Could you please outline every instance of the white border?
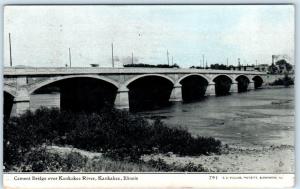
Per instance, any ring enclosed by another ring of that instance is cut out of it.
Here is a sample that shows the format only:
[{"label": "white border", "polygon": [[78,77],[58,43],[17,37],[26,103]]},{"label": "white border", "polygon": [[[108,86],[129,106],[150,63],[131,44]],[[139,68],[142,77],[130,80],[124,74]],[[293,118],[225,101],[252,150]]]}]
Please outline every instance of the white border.
[{"label": "white border", "polygon": [[[128,174],[124,173],[114,174],[105,174],[107,173],[99,174],[62,174],[58,173],[54,174],[4,174],[4,184],[7,188],[38,189],[49,189],[54,187],[58,189],[63,188],[109,188],[185,188],[291,188],[294,184],[294,174],[207,174],[189,173],[185,174],[179,173],[161,174]],[[21,178],[29,178],[32,180],[17,180]],[[133,180],[127,180],[130,176]],[[72,180],[74,176],[76,179]],[[33,180],[34,177],[38,178]]]},{"label": "white border", "polygon": [[[58,5],[87,4],[285,4],[287,3],[296,5],[295,14],[296,12],[295,25],[295,56],[296,74],[295,97],[296,97],[300,94],[299,83],[300,82],[299,75],[298,63],[300,59],[298,53],[299,35],[298,33],[299,29],[299,25],[297,22],[299,18],[298,6],[300,3],[296,0],[230,0],[168,0],[143,0],[142,2],[138,0],[7,0],[5,1],[0,1],[1,9],[1,20],[0,18],[1,26],[0,24],[1,29],[0,48],[1,48],[0,55],[2,66],[0,66],[0,72],[2,77],[3,73],[3,11],[3,7],[6,5],[18,4],[27,5],[33,4],[48,5],[54,4]],[[295,98],[296,112],[296,135],[295,140],[296,157],[300,158],[298,149],[299,145],[299,141],[296,137],[299,136],[299,129],[297,128],[300,123],[300,119],[298,114],[299,110],[299,102],[298,98]],[[156,189],[158,186],[166,188],[171,185],[157,185],[160,179],[156,180],[154,179],[160,174],[155,174],[150,176],[153,178],[148,177],[149,175],[145,176],[152,181],[153,187],[156,183]],[[296,184],[293,188],[299,188],[299,164],[300,163],[296,162]],[[0,162],[4,161],[2,152],[3,140],[0,140],[0,153],[1,151]],[[174,174],[163,174],[166,179],[174,178]],[[0,76],[0,90],[4,89],[3,88],[3,80]],[[213,186],[218,186],[222,188],[226,187],[224,183],[220,183]],[[252,188],[255,186],[248,182],[244,181],[246,185],[248,183],[248,188]],[[4,130],[0,129],[0,138],[3,139],[3,131]],[[273,188],[278,188],[274,184],[278,183],[273,180]],[[0,94],[0,102],[3,103],[3,98]],[[11,175],[7,175],[6,179],[11,179]],[[182,185],[179,185],[175,188],[186,187]],[[0,115],[4,115],[2,113],[2,108],[0,108]],[[4,124],[3,123],[2,119],[0,119],[0,125]],[[78,185],[76,188],[82,188],[82,186]],[[152,185],[144,185],[144,187],[149,187]],[[195,188],[200,185],[194,185],[191,183]],[[18,185],[23,188],[26,185]],[[2,169],[0,169],[1,177],[2,175]],[[49,185],[47,186],[53,188],[53,185]],[[202,179],[199,177],[195,177],[198,179]],[[205,179],[201,181],[205,183]],[[108,187],[110,185],[102,185]],[[290,176],[286,174],[287,178]],[[195,178],[193,175],[191,179]],[[1,189],[3,185],[1,182]],[[232,188],[233,184],[232,186],[226,186]],[[199,180],[198,182],[193,181],[199,184]],[[208,185],[202,185],[207,187]],[[211,185],[208,187],[213,187]]]}]

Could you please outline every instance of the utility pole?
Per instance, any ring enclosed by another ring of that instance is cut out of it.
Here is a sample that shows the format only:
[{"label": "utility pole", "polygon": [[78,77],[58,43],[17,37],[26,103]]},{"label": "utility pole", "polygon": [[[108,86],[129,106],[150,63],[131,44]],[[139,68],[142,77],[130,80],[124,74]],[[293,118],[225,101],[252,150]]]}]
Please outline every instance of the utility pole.
[{"label": "utility pole", "polygon": [[112,56],[112,66],[114,69],[114,60],[113,47],[113,43],[111,44]]},{"label": "utility pole", "polygon": [[167,49],[167,62],[169,66],[169,53]]},{"label": "utility pole", "polygon": [[228,57],[227,59],[227,68],[228,66]]},{"label": "utility pole", "polygon": [[202,55],[203,63],[203,70],[204,68],[204,54]]},{"label": "utility pole", "polygon": [[201,60],[200,58],[199,65],[199,70],[201,67]]},{"label": "utility pole", "polygon": [[132,54],[132,64],[134,64],[133,61],[133,51]]},{"label": "utility pole", "polygon": [[71,61],[71,52],[69,47],[69,67],[71,67],[72,66]]},{"label": "utility pole", "polygon": [[12,67],[12,56],[11,43],[11,35],[9,32],[9,46],[10,60],[10,67]]},{"label": "utility pole", "polygon": [[174,65],[173,60],[173,55],[172,58],[172,65]]}]

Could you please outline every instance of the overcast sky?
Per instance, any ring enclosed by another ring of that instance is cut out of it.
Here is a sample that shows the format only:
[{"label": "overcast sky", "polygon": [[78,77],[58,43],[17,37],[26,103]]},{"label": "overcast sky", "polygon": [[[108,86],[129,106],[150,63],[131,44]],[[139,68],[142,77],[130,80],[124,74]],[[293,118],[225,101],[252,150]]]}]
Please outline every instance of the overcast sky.
[{"label": "overcast sky", "polygon": [[293,58],[294,50],[294,7],[290,5],[238,5],[174,6],[126,6],[121,6],[5,6],[4,44],[5,66],[9,66],[9,52],[8,33],[11,33],[12,57],[13,65],[40,66],[46,66],[59,67],[69,63],[68,48],[71,48],[72,65],[77,67],[88,66],[92,64],[99,64],[103,67],[111,67],[111,42],[114,46],[115,64],[131,63],[131,56],[133,52],[134,63],[161,64],[167,64],[167,50],[169,51],[170,63],[173,55],[173,62],[178,64],[182,67],[198,66],[202,60],[202,54],[208,64],[221,63],[226,64],[227,57],[230,64],[236,65],[239,57],[242,64],[255,64],[256,59],[259,63],[271,63],[271,55],[276,54],[285,54]]}]

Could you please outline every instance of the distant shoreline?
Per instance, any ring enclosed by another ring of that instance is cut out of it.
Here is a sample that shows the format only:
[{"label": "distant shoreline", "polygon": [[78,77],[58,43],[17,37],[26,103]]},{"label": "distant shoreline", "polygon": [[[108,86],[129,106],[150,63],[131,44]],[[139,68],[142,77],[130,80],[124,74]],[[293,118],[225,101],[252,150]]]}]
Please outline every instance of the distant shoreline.
[{"label": "distant shoreline", "polygon": [[286,86],[282,85],[267,85],[261,88],[262,89],[270,89],[285,88],[292,88],[295,86],[293,85]]}]

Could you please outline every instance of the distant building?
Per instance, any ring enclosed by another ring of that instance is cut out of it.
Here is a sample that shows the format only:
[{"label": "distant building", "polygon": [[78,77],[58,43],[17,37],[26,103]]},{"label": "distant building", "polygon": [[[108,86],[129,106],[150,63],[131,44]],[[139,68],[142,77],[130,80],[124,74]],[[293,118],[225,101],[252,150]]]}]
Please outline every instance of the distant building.
[{"label": "distant building", "polygon": [[244,66],[244,70],[247,71],[255,71],[255,67],[253,66]]},{"label": "distant building", "polygon": [[99,67],[99,64],[90,64],[92,68],[93,67]]},{"label": "distant building", "polygon": [[258,64],[260,65],[256,65],[254,69],[257,71],[262,72],[268,72],[269,66],[268,64]]},{"label": "distant building", "polygon": [[255,69],[253,65],[249,65],[243,66],[244,65],[240,66],[232,66],[231,65],[230,70],[239,71],[255,71]]}]

